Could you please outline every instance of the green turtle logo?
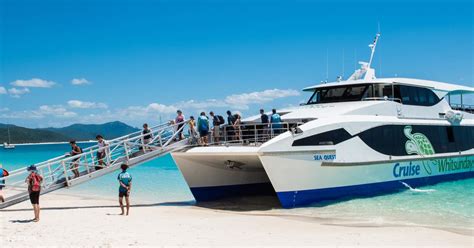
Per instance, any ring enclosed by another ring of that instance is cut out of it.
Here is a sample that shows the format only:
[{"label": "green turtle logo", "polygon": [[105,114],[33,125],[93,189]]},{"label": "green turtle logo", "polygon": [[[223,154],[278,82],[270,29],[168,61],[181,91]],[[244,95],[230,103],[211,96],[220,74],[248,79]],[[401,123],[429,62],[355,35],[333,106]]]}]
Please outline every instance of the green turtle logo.
[{"label": "green turtle logo", "polygon": [[[405,144],[405,149],[407,153],[407,154],[411,155],[412,154],[417,154],[422,156],[427,155],[431,155],[435,154],[435,151],[432,145],[429,140],[424,134],[420,133],[416,133],[412,134],[412,126],[405,126],[404,131],[405,136],[409,139]],[[423,162],[423,166],[426,172],[431,176],[432,172],[431,168],[427,163]]]}]

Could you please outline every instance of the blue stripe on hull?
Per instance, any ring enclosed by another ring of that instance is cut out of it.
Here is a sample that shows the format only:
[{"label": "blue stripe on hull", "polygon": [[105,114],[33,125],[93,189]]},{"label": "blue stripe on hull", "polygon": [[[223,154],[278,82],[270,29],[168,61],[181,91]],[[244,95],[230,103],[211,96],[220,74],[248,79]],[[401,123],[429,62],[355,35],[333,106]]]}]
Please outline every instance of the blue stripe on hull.
[{"label": "blue stripe on hull", "polygon": [[198,187],[190,188],[191,191],[197,202],[198,201],[209,201],[229,197],[245,196],[252,195],[265,195],[270,194],[275,195],[275,191],[270,183],[259,183],[255,184],[235,185],[218,186],[206,187]]},{"label": "blue stripe on hull", "polygon": [[433,184],[445,181],[469,178],[474,177],[474,171],[468,172],[450,174],[419,178],[415,178],[384,182],[366,184],[331,188],[308,190],[299,191],[277,192],[278,197],[281,203],[284,208],[290,208],[307,205],[313,203],[328,200],[333,200],[345,197],[364,197],[378,195],[385,193],[389,193],[406,188],[400,182],[408,183],[411,187],[416,187]]}]

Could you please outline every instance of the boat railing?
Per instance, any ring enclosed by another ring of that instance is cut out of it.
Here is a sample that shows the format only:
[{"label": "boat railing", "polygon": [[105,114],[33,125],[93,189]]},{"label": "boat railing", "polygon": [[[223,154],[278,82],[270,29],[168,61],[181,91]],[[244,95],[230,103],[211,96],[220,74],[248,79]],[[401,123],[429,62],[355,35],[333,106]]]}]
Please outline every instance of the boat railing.
[{"label": "boat railing", "polygon": [[365,97],[367,98],[363,98],[362,101],[391,101],[395,102],[402,103],[401,99],[397,98],[383,97]]},{"label": "boat railing", "polygon": [[462,104],[457,104],[451,103],[450,105],[453,110],[463,111],[469,113],[474,114],[474,105]]},{"label": "boat railing", "polygon": [[[279,123],[270,123],[266,124],[258,123],[246,123],[238,125],[223,125],[216,127],[212,130],[210,132],[209,136],[211,145],[243,145],[258,146],[279,135],[295,128],[304,123],[300,122],[294,123],[284,122]],[[195,139],[195,144],[198,144],[197,140]],[[214,129],[218,127],[218,131]]]},{"label": "boat railing", "polygon": [[[120,168],[121,164],[126,163],[134,158],[141,158],[148,153],[152,153],[149,157],[157,156],[165,153],[176,147],[178,144],[186,144],[187,140],[183,131],[187,128],[189,121],[179,123],[167,123],[150,128],[150,133],[143,133],[141,131],[108,141],[108,145],[104,147],[93,146],[83,150],[83,153],[77,155],[71,156],[67,154],[35,164],[38,174],[43,177],[42,191],[45,190],[67,186],[74,180],[80,178],[88,177],[89,174],[108,168],[112,171],[112,168]],[[30,173],[25,167],[10,172],[8,176],[0,178],[0,186],[4,186],[3,192],[6,196],[6,199],[17,196],[24,196],[27,192],[28,186],[25,180]],[[106,155],[98,157],[99,152]],[[79,176],[74,177],[74,170]]]}]

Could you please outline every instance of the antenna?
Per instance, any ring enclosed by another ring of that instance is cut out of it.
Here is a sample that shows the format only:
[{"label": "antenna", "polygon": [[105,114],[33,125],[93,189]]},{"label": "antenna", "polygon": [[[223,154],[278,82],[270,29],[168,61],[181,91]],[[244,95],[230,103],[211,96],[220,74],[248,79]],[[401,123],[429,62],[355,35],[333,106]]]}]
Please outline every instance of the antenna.
[{"label": "antenna", "polygon": [[328,81],[329,75],[328,76],[329,72],[329,70],[328,59],[329,61],[328,56],[328,47],[326,50],[326,82]]},{"label": "antenna", "polygon": [[371,53],[370,58],[368,65],[368,68],[371,68],[371,65],[375,51],[378,40],[380,36],[380,33],[377,33],[375,38],[372,44],[369,45],[370,49],[371,49]]},{"label": "antenna", "polygon": [[378,55],[379,63],[379,75],[382,76],[382,57],[380,51]]},{"label": "antenna", "polygon": [[[379,57],[378,55],[379,61],[379,71],[381,77],[382,75],[382,57],[380,51],[379,53]],[[377,33],[380,37],[381,32],[380,25],[380,21],[378,21],[377,24]]]},{"label": "antenna", "polygon": [[345,51],[343,47],[342,54],[342,76],[344,79],[345,69],[345,60],[344,62],[345,58]]}]

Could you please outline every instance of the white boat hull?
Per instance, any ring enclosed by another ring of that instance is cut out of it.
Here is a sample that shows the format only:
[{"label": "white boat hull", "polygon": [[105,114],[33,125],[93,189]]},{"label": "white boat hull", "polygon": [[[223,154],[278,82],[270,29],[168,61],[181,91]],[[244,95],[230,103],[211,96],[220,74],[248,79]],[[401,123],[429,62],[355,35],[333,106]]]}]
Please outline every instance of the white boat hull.
[{"label": "white boat hull", "polygon": [[402,182],[415,187],[443,181],[474,177],[474,155],[461,156],[428,160],[398,161],[374,164],[360,165],[326,165],[319,161],[315,161],[311,153],[301,154],[278,156],[261,156],[260,158],[283,207],[289,208],[326,200],[331,200],[343,197],[351,197],[370,196],[386,192],[392,192],[406,187]]},{"label": "white boat hull", "polygon": [[[172,153],[172,155],[197,201],[207,201],[232,196],[243,195],[276,193],[282,206],[288,208],[307,205],[316,202],[351,197],[371,196],[396,191],[407,188],[402,182],[414,187],[436,183],[444,181],[474,177],[474,155],[460,155],[427,159],[414,158],[410,160],[396,160],[377,163],[363,164],[334,164],[314,160],[314,152],[258,153],[256,148],[244,151],[238,149],[249,149],[244,147],[216,147],[210,148],[196,148],[192,151]],[[228,164],[230,159],[234,164]]]},{"label": "white boat hull", "polygon": [[[256,148],[247,148],[239,149],[223,147],[214,147],[211,152],[205,148],[193,148],[192,151],[172,153],[173,158],[184,177],[192,193],[197,201],[205,201],[218,199],[224,197],[268,193],[274,193],[267,175],[260,161],[256,152]],[[233,153],[228,153],[229,149],[235,150]]]}]

